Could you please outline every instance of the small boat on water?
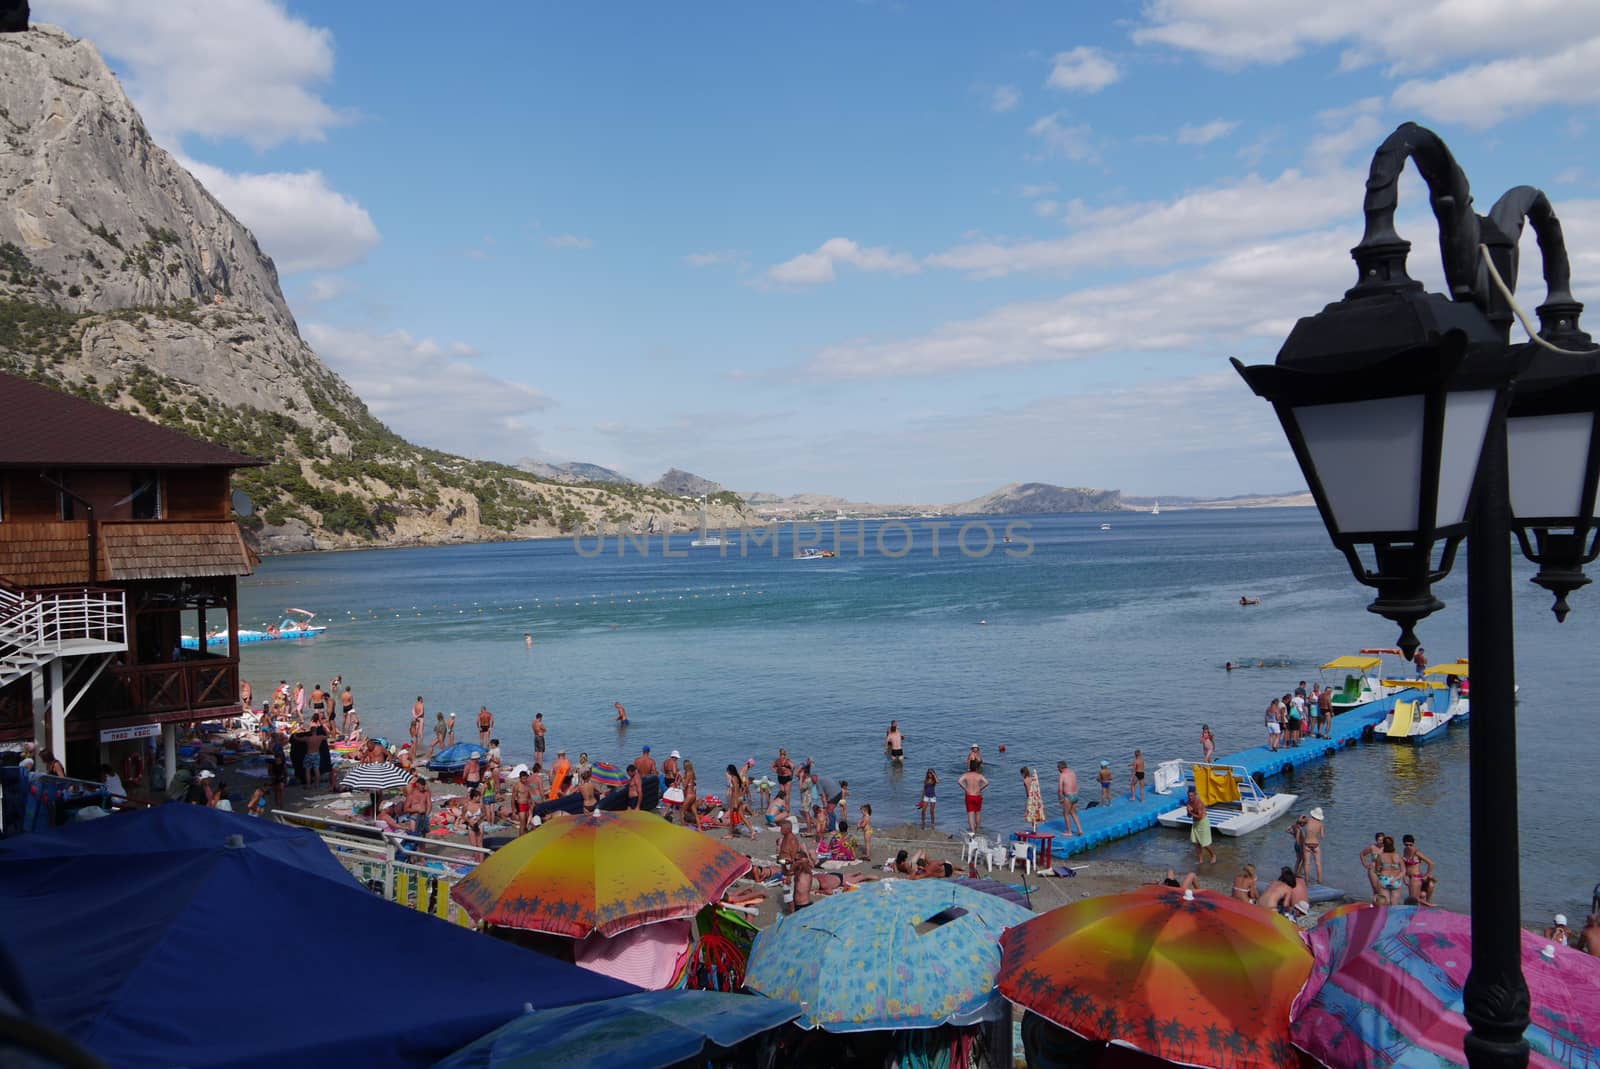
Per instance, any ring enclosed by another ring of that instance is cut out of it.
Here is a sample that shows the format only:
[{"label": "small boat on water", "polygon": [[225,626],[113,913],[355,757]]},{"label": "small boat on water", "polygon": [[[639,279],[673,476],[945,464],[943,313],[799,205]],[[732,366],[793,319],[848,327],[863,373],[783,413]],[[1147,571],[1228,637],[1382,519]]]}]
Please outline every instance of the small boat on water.
[{"label": "small boat on water", "polygon": [[1448,694],[1448,715],[1453,720],[1465,722],[1470,715],[1470,664],[1464,659],[1457,662],[1429,667],[1425,672],[1424,676],[1439,676],[1444,678]]},{"label": "small boat on water", "polygon": [[1108,531],[1112,530],[1112,525],[1108,523],[1102,523],[1099,529],[1102,531]]},{"label": "small boat on water", "polygon": [[837,555],[833,550],[829,550],[818,547],[806,547],[793,555],[793,560],[817,560],[833,558]]},{"label": "small boat on water", "polygon": [[[1396,700],[1393,710],[1373,728],[1374,737],[1393,742],[1421,744],[1443,737],[1448,726],[1456,717],[1453,704],[1447,706],[1443,712],[1436,712],[1434,706],[1436,696],[1443,696],[1447,703],[1449,689],[1444,683],[1432,681],[1411,681],[1401,685],[1405,687],[1425,691],[1425,696],[1417,700]],[[1394,681],[1386,681],[1385,685],[1394,685]]]},{"label": "small boat on water", "polygon": [[690,542],[691,547],[720,547],[724,545],[723,538],[719,535],[710,534],[708,530],[707,503],[706,497],[702,495],[699,500],[700,504],[700,536]]},{"label": "small boat on water", "polygon": [[[1356,655],[1341,656],[1321,666],[1324,685],[1334,691],[1332,709],[1336,715],[1389,696],[1412,685],[1404,681],[1384,680],[1384,658],[1388,656],[1403,657],[1402,651],[1396,648],[1364,648]],[[1336,675],[1330,679],[1329,672],[1344,673],[1342,685],[1335,685]]]},{"label": "small boat on water", "polygon": [[[263,630],[241,629],[237,632],[238,641],[242,644],[281,640],[295,640],[315,638],[328,630],[327,625],[318,625],[311,622],[316,614],[303,609],[289,608],[286,613],[300,616],[286,615],[277,625],[269,625]],[[226,631],[211,631],[206,636],[206,647],[220,647],[228,645],[228,637]],[[180,641],[183,648],[194,650],[200,649],[196,636],[182,635]]]},{"label": "small boat on water", "polygon": [[1193,823],[1185,805],[1188,787],[1193,786],[1204,803],[1213,830],[1223,835],[1239,836],[1258,830],[1287,813],[1299,796],[1294,794],[1265,792],[1243,766],[1175,760],[1161,763],[1156,770],[1154,781],[1157,793],[1177,792],[1184,800],[1176,808],[1162,813],[1156,819],[1165,828],[1189,828]]}]

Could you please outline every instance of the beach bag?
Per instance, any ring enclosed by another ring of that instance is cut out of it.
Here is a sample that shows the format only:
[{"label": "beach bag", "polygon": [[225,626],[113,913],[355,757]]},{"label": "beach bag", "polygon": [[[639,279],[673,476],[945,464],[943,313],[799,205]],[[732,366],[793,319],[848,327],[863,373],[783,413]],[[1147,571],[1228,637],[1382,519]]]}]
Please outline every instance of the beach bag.
[{"label": "beach bag", "polygon": [[673,786],[666,789],[662,795],[662,801],[673,804],[681,804],[685,801],[684,791],[679,787]]}]

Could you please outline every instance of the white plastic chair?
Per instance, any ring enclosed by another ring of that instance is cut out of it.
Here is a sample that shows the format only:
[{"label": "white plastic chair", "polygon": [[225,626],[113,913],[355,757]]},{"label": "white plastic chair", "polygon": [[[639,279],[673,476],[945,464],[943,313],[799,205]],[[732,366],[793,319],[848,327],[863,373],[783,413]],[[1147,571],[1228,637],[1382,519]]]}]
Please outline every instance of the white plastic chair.
[{"label": "white plastic chair", "polygon": [[989,844],[981,834],[969,832],[963,847],[962,863],[969,866]]},{"label": "white plastic chair", "polygon": [[1009,862],[1009,868],[1014,872],[1019,861],[1023,862],[1025,874],[1031,875],[1033,871],[1033,849],[1031,843],[1019,840],[1012,843]]},{"label": "white plastic chair", "polygon": [[978,839],[977,855],[985,860],[988,871],[992,872],[997,865],[1003,866],[1006,862],[1007,850],[1000,836],[996,835],[992,841],[986,840],[980,835]]}]

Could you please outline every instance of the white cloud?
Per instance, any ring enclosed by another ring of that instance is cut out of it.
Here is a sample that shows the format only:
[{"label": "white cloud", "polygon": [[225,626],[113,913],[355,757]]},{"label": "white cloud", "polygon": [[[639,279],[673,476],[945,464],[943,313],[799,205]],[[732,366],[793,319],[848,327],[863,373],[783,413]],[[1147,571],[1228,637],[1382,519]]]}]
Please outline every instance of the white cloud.
[{"label": "white cloud", "polygon": [[253,231],[264,251],[273,258],[281,273],[292,274],[307,271],[332,271],[359,262],[380,240],[379,232],[365,209],[354,200],[329,187],[320,171],[237,174],[195,161],[179,159],[182,164],[232,213]]},{"label": "white cloud", "polygon": [[1177,143],[1189,145],[1207,145],[1226,136],[1240,125],[1239,121],[1217,119],[1201,124],[1186,124],[1181,127],[1176,137]]},{"label": "white cloud", "polygon": [[1205,0],[1153,0],[1144,7],[1144,23],[1132,33],[1136,44],[1167,44],[1226,66],[1285,63],[1314,48],[1345,46],[1340,65],[1345,70],[1381,63],[1390,71],[1420,71],[1463,60],[1487,60],[1508,56],[1538,57],[1555,53],[1600,34],[1600,5],[1584,0],[1416,0],[1400,6],[1388,0],[1275,0],[1267,11],[1259,4]]},{"label": "white cloud", "polygon": [[305,299],[313,303],[324,303],[337,299],[351,290],[350,280],[338,275],[318,275],[308,279],[302,292]]},{"label": "white cloud", "polygon": [[1387,133],[1382,120],[1383,105],[1376,97],[1363,99],[1345,107],[1325,110],[1317,114],[1324,131],[1311,139],[1304,154],[1308,165],[1315,168],[1333,168],[1342,165],[1354,154],[1358,154],[1363,162],[1370,159],[1372,154]]},{"label": "white cloud", "polygon": [[1062,121],[1062,112],[1041,117],[1029,127],[1028,133],[1038,139],[1044,147],[1047,155],[1059,156],[1076,162],[1096,162],[1099,158],[1098,151],[1093,142],[1091,127],[1086,124],[1067,124]]},{"label": "white cloud", "polygon": [[920,268],[915,259],[907,254],[893,252],[884,247],[864,247],[846,238],[838,237],[827,240],[815,251],[801,254],[768,269],[767,278],[778,285],[795,287],[825,284],[835,280],[837,265],[848,265],[863,271],[908,274],[917,272]]},{"label": "white cloud", "polygon": [[1318,310],[1354,282],[1354,268],[1347,253],[1354,240],[1347,227],[1250,245],[1230,244],[1222,256],[1167,274],[1078,290],[1058,298],[1005,305],[974,319],[947,323],[920,336],[882,341],[866,339],[826,347],[803,367],[801,377],[824,380],[852,380],[945,374],[975,369],[1057,362],[1127,352],[1196,352],[1226,348],[1230,355],[1245,355],[1252,345],[1266,353],[1282,341],[1284,323]]},{"label": "white cloud", "polygon": [[157,139],[175,148],[189,134],[210,138],[239,138],[260,149],[288,140],[321,141],[328,130],[348,117],[322,99],[319,88],[331,78],[334,66],[333,34],[292,15],[277,0],[168,0],[142,5],[122,0],[35,0],[34,16],[89,38],[114,60],[125,87]]},{"label": "white cloud", "polygon": [[1060,203],[1051,199],[1038,199],[1033,204],[1033,211],[1042,218],[1052,218],[1059,214],[1061,207]]},{"label": "white cloud", "polygon": [[990,107],[992,111],[999,113],[1009,112],[1017,107],[1021,100],[1021,93],[1015,86],[1003,85],[997,87],[992,91],[990,99]]},{"label": "white cloud", "polygon": [[748,254],[741,250],[731,249],[721,249],[690,253],[684,257],[685,262],[694,267],[707,267],[728,264],[741,263],[746,259]]},{"label": "white cloud", "polygon": [[1089,46],[1080,46],[1055,55],[1051,71],[1046,82],[1049,87],[1062,90],[1095,93],[1118,81],[1121,75],[1117,65],[1100,49]]},{"label": "white cloud", "polygon": [[1053,183],[1042,183],[1025,185],[1021,187],[1021,196],[1030,199],[1058,192],[1058,186]]},{"label": "white cloud", "polygon": [[1592,37],[1552,51],[1500,59],[1473,65],[1433,80],[1410,80],[1395,89],[1392,100],[1397,109],[1415,111],[1435,120],[1482,129],[1552,104],[1577,105],[1600,101],[1600,81],[1594,74],[1600,63],[1600,32]]},{"label": "white cloud", "polygon": [[584,250],[592,248],[595,244],[592,238],[570,234],[551,235],[545,239],[546,244],[552,248],[576,250]]},{"label": "white cloud", "polygon": [[1081,268],[1100,269],[1112,264],[1168,265],[1277,235],[1318,227],[1358,210],[1364,174],[1345,169],[1310,175],[1291,168],[1270,181],[1254,174],[1232,183],[1190,192],[1168,202],[1132,203],[1090,211],[1074,201],[1064,217],[1072,230],[1064,237],[1008,243],[994,240],[973,241],[926,258],[926,265],[965,272],[981,277],[997,277],[1025,271],[1065,272]]},{"label": "white cloud", "polygon": [[1557,173],[1553,178],[1553,182],[1557,184],[1574,184],[1581,180],[1583,173],[1582,169],[1577,167],[1569,167]]},{"label": "white cloud", "polygon": [[538,433],[529,426],[528,417],[548,409],[553,403],[547,395],[524,384],[498,378],[467,362],[476,352],[464,342],[440,343],[431,338],[417,338],[402,330],[380,333],[311,322],[302,328],[305,338],[326,362],[344,377],[378,417],[409,440],[466,455],[511,459],[533,452]]}]

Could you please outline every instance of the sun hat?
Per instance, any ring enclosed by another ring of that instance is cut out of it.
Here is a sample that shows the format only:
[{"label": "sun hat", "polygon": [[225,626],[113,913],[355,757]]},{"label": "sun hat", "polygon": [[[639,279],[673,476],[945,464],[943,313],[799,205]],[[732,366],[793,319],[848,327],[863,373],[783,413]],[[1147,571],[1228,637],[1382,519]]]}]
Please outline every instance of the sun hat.
[{"label": "sun hat", "polygon": [[1324,814],[1321,807],[1315,807],[1310,812],[1311,818],[1319,820],[1319,821],[1324,820]]},{"label": "sun hat", "polygon": [[1558,926],[1566,926],[1568,922],[1566,915],[1558,913],[1554,917],[1554,923]]},{"label": "sun hat", "polygon": [[1109,767],[1111,763],[1107,760],[1100,760],[1100,767]]},{"label": "sun hat", "polygon": [[681,756],[678,750],[675,749],[670,752],[670,757],[675,758],[680,758]]},{"label": "sun hat", "polygon": [[1308,915],[1311,910],[1309,902],[1304,900],[1294,902],[1294,909],[1302,915]]},{"label": "sun hat", "polygon": [[[209,770],[203,770],[198,773],[196,779],[203,780],[215,778],[215,773]],[[1566,922],[1562,919],[1557,922],[1563,924]]]}]

